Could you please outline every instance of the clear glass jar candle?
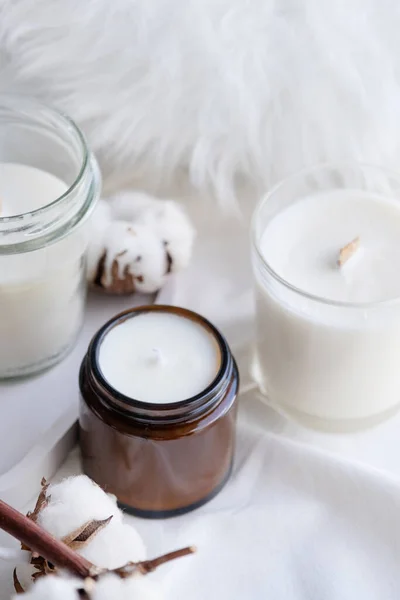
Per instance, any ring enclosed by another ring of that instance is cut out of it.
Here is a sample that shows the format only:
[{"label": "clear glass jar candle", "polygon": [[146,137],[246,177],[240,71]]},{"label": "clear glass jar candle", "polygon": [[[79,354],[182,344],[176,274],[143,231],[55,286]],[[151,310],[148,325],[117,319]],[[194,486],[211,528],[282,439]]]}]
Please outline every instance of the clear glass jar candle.
[{"label": "clear glass jar candle", "polygon": [[85,296],[85,253],[88,242],[86,220],[99,194],[100,178],[95,159],[88,149],[80,131],[70,119],[32,100],[16,98],[0,97],[0,378],[21,376],[45,369],[60,360],[73,345],[82,324]]},{"label": "clear glass jar candle", "polygon": [[337,430],[358,429],[378,422],[399,409],[400,396],[400,177],[377,168],[352,165],[332,166],[326,165],[300,173],[279,184],[262,201],[254,214],[252,240],[256,296],[256,350],[253,372],[266,400],[279,410],[312,427]]},{"label": "clear glass jar candle", "polygon": [[214,497],[227,481],[232,467],[239,378],[235,361],[224,338],[211,324],[199,315],[180,308],[156,305],[131,310],[119,315],[107,323],[94,337],[82,364],[80,375],[81,402],[80,415],[80,440],[84,471],[107,491],[116,495],[120,504],[134,515],[150,518],[170,517],[190,511]]}]

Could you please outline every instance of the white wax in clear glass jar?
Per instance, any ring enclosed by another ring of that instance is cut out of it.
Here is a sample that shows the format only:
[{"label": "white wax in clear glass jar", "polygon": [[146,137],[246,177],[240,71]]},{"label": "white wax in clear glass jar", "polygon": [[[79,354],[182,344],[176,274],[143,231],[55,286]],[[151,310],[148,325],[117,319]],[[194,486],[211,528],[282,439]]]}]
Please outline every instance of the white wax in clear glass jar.
[{"label": "white wax in clear glass jar", "polygon": [[[347,191],[331,191],[301,199],[274,217],[265,230],[260,243],[261,252],[266,260],[280,277],[303,292],[318,296],[329,301],[338,301],[352,303],[369,303],[400,298],[400,202],[366,194]],[[338,267],[339,250],[357,237],[361,240],[359,248],[342,268]]]},{"label": "white wax in clear glass jar", "polygon": [[[0,377],[14,376],[42,368],[55,361],[71,344],[77,334],[82,320],[84,301],[84,272],[83,256],[86,245],[86,236],[79,230],[57,242],[34,251],[14,254],[0,255]],[[27,165],[2,163],[0,167],[0,217],[9,217],[37,210],[54,201],[67,191],[68,187],[66,183],[52,174]]]},{"label": "white wax in clear glass jar", "polygon": [[[274,274],[256,271],[257,328],[257,355],[256,366],[257,378],[272,403],[295,413],[310,415],[319,419],[352,420],[369,418],[391,410],[400,404],[400,201],[360,191],[342,189],[319,193],[302,198],[278,212],[267,224],[258,244],[259,252]],[[359,249],[341,268],[337,263],[340,248],[357,237],[361,240]]]},{"label": "white wax in clear glass jar", "polygon": [[28,213],[41,208],[52,202],[61,196],[67,191],[68,187],[65,182],[53,175],[40,169],[27,165],[8,163],[0,163],[0,217],[6,217]]},{"label": "white wax in clear glass jar", "polygon": [[147,312],[128,318],[112,328],[106,335],[100,346],[98,361],[101,372],[104,378],[112,388],[130,398],[154,404],[179,402],[190,398],[204,391],[216,377],[221,365],[221,354],[217,341],[207,329],[191,319],[166,312]]}]

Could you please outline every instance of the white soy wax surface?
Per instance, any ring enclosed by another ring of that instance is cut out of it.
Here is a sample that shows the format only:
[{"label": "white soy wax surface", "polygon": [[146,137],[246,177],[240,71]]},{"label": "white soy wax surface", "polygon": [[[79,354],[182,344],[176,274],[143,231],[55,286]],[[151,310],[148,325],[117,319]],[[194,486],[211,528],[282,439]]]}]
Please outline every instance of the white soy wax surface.
[{"label": "white soy wax surface", "polygon": [[0,163],[0,217],[5,217],[17,215],[33,211],[49,204],[61,196],[67,191],[68,187],[65,182],[53,175],[31,166],[12,163]]},{"label": "white soy wax surface", "polygon": [[[52,362],[68,348],[77,334],[82,320],[84,304],[84,293],[82,286],[84,276],[82,258],[85,244],[81,231],[51,245],[32,252],[0,256],[0,378],[20,375],[43,368]],[[36,210],[54,201],[68,190],[67,184],[50,173],[23,164],[0,163],[0,217],[12,216]]]},{"label": "white soy wax surface", "polygon": [[[400,202],[351,190],[338,190],[305,197],[280,212],[267,225],[259,243],[260,252],[269,266],[280,277],[303,292],[319,297],[327,302],[314,300],[289,289],[268,274],[257,274],[257,351],[256,366],[257,376],[271,403],[299,416],[303,414],[321,419],[348,420],[365,420],[393,410],[400,402],[400,280]],[[361,240],[359,249],[341,268],[337,264],[340,249],[357,237]],[[360,307],[328,304],[335,301],[349,303],[362,303]]]},{"label": "white soy wax surface", "polygon": [[141,401],[156,404],[178,402],[192,397],[204,391],[214,380],[221,365],[221,354],[217,341],[208,329],[188,318],[171,313],[150,311],[128,318],[112,328],[105,337],[99,349],[99,367],[105,379],[111,387],[128,397]]}]

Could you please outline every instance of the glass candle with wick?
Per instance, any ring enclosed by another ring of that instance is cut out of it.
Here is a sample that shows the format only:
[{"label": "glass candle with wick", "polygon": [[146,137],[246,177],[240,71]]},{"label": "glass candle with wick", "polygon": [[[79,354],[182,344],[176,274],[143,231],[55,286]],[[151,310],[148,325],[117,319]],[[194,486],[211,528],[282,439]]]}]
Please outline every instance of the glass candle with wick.
[{"label": "glass candle with wick", "polygon": [[94,337],[82,364],[80,376],[81,401],[80,420],[80,436],[84,471],[107,491],[116,495],[121,505],[134,514],[151,518],[174,516],[196,508],[214,497],[227,481],[232,467],[239,378],[235,361],[224,338],[210,323],[200,316],[185,309],[156,305],[131,310],[119,315],[106,324]]},{"label": "glass candle with wick", "polygon": [[59,361],[73,345],[82,324],[86,288],[85,273],[85,254],[88,242],[88,232],[85,224],[99,194],[100,178],[95,160],[77,126],[67,117],[35,101],[5,96],[0,98],[0,378],[23,376],[42,370]]},{"label": "glass candle with wick", "polygon": [[266,401],[279,410],[311,427],[338,430],[353,430],[375,424],[399,409],[400,395],[400,176],[377,168],[358,165],[325,165],[298,174],[277,185],[262,201],[255,213],[253,221],[253,259],[256,295],[256,350],[253,372]]}]

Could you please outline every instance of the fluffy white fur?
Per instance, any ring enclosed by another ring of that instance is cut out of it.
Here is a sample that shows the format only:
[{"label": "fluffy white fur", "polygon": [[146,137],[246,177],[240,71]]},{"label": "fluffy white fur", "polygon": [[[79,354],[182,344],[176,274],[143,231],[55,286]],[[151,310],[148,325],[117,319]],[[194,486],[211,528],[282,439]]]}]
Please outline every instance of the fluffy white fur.
[{"label": "fluffy white fur", "polygon": [[358,160],[400,168],[400,5],[397,0],[173,0],[1,0],[0,7],[0,89],[34,94],[66,111],[82,126],[107,173],[116,172],[123,178],[141,169],[162,180],[182,166],[187,167],[193,184],[203,188],[212,187],[222,199],[230,199],[236,177],[242,175],[260,188],[305,165],[327,160]]}]

